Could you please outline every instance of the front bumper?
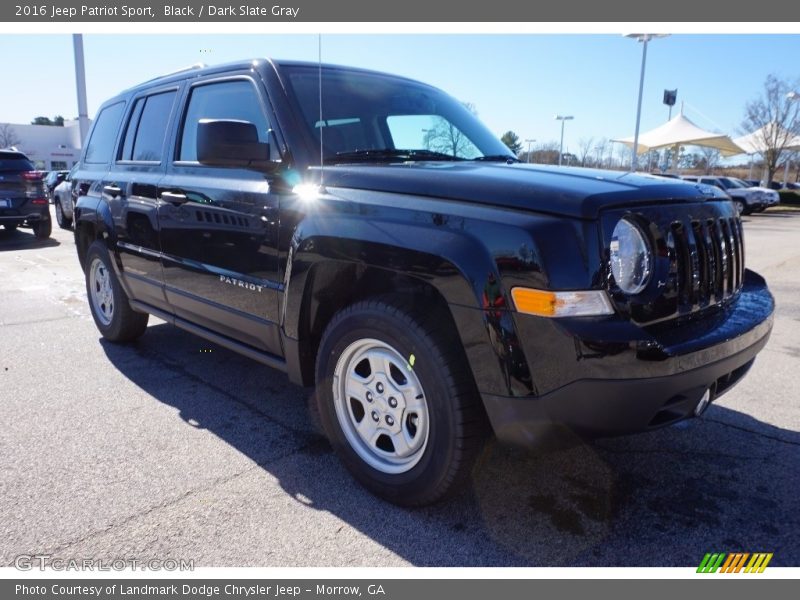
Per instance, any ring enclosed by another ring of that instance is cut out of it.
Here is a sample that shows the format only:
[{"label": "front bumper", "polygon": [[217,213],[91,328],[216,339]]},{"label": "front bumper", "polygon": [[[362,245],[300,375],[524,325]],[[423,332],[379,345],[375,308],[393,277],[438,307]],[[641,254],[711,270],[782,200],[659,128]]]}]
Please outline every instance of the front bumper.
[{"label": "front bumper", "polygon": [[[526,396],[502,396],[482,393],[484,404],[497,437],[506,442],[529,446],[550,440],[554,434],[565,430],[582,437],[610,436],[644,431],[664,426],[694,415],[695,409],[706,390],[710,390],[712,401],[727,391],[743,377],[768,339],[772,328],[774,303],[763,278],[747,270],[743,289],[736,300],[713,316],[685,325],[664,325],[650,330],[615,324],[604,327],[600,324],[577,320],[567,324],[550,321],[560,335],[542,335],[552,352],[548,360],[537,361],[536,343],[526,343],[536,327],[521,327],[521,334],[534,382],[541,381],[545,389]],[[626,332],[638,335],[625,340],[620,336]],[[559,349],[553,347],[560,336]]]}]

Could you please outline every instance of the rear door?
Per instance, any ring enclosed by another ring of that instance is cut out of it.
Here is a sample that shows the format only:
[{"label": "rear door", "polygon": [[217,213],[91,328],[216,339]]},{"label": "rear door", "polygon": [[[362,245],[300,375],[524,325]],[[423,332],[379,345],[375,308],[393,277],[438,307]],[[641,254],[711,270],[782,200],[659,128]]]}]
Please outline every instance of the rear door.
[{"label": "rear door", "polygon": [[116,245],[124,279],[128,285],[134,298],[162,309],[168,308],[163,289],[163,277],[160,259],[158,208],[159,201],[158,186],[165,173],[165,156],[169,127],[180,89],[174,83],[172,86],[147,90],[132,98],[124,127],[124,132],[112,166],[103,186],[102,193],[112,215],[117,241]]},{"label": "rear door", "polygon": [[72,193],[78,206],[78,212],[85,218],[91,221],[95,220],[98,207],[103,197],[104,182],[109,170],[118,137],[121,123],[125,112],[126,104],[125,100],[119,99],[103,106],[98,113],[88,138],[87,144],[81,160],[72,180]]},{"label": "rear door", "polygon": [[201,119],[239,119],[255,124],[262,142],[270,141],[271,110],[262,86],[248,71],[196,80],[187,91],[174,147],[174,159],[159,187],[160,201],[158,215],[166,296],[176,316],[261,350],[282,356],[278,325],[279,294],[282,287],[278,261],[277,239],[279,230],[278,198],[264,174],[252,170],[203,166],[197,161],[196,148],[197,123]]}]

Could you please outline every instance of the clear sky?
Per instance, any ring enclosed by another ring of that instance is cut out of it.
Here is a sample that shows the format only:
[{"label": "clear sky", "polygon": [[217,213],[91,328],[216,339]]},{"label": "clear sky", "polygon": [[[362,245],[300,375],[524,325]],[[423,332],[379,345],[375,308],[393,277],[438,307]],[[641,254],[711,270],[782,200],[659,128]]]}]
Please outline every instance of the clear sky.
[{"label": "clear sky", "polygon": [[[560,124],[552,119],[556,113],[574,115],[575,120],[566,123],[565,149],[577,153],[580,139],[625,137],[633,135],[642,45],[619,35],[556,35],[538,34],[474,35],[458,34],[392,35],[326,34],[322,36],[322,61],[387,71],[430,83],[477,107],[480,118],[499,136],[509,128],[521,137],[545,142],[559,140]],[[746,101],[759,95],[769,72],[790,80],[800,80],[800,35],[678,34],[649,43],[642,113],[642,132],[666,122],[669,109],[661,103],[664,89],[678,89],[678,104],[686,102],[685,114],[701,127],[739,136]],[[212,64],[262,56],[288,59],[317,60],[317,35],[235,35],[153,34],[106,35],[88,34],[84,36],[89,112],[92,117],[102,101],[129,86],[198,61]],[[4,90],[0,98],[0,122],[28,123],[37,115],[75,117],[77,113],[71,34],[0,34],[0,77]]]}]

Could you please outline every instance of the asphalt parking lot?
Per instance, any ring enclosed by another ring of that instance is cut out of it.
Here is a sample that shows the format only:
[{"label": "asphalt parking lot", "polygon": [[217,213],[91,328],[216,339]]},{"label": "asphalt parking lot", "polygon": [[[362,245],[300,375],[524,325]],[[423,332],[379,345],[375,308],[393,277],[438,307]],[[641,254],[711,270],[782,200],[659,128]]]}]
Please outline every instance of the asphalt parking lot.
[{"label": "asphalt parking lot", "polygon": [[379,501],[354,484],[316,431],[308,407],[311,392],[290,384],[285,376],[151,318],[149,330],[135,345],[118,346],[102,341],[90,317],[71,233],[55,227],[51,241],[37,242],[29,230],[0,234],[0,565],[11,566],[20,554],[46,554],[63,558],[191,559],[199,566],[695,566],[706,552],[774,552],[773,566],[800,566],[798,491],[800,487],[800,407],[796,378],[800,372],[800,212],[776,211],[745,218],[748,265],[766,276],[778,303],[773,336],[746,379],[699,418],[664,430],[545,454],[517,451],[489,442],[466,493],[447,504],[410,512]]}]

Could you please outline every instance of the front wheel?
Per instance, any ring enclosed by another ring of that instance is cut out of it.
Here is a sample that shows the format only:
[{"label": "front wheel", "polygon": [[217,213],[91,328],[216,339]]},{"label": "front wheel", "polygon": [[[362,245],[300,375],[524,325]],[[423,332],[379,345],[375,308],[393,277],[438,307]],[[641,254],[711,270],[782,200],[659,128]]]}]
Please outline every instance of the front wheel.
[{"label": "front wheel", "polygon": [[147,326],[149,314],[134,311],[130,306],[127,296],[121,286],[111,265],[109,253],[104,244],[96,240],[88,249],[86,261],[86,288],[92,315],[98,329],[105,338],[113,342],[125,342],[134,340],[143,334]]},{"label": "front wheel", "polygon": [[736,209],[738,215],[743,216],[741,215],[747,214],[746,211],[746,207],[745,203],[741,200],[734,200],[734,205]]},{"label": "front wheel", "polygon": [[450,495],[466,482],[484,438],[485,420],[479,398],[460,346],[453,343],[451,328],[436,310],[418,311],[391,297],[360,302],[336,314],[323,336],[317,361],[317,401],[322,424],[337,454],[354,477],[373,493],[396,504],[411,506],[430,504]]}]

